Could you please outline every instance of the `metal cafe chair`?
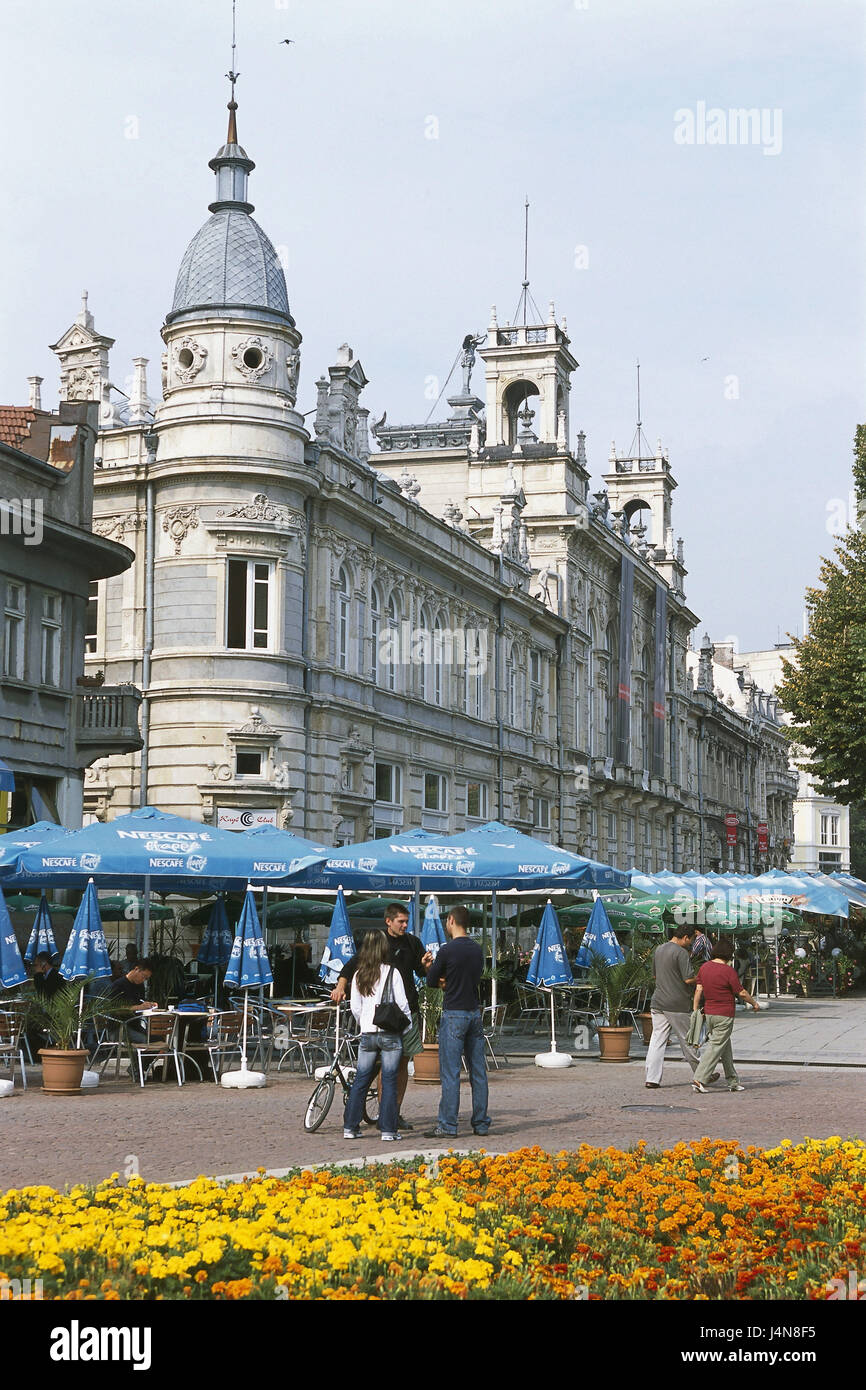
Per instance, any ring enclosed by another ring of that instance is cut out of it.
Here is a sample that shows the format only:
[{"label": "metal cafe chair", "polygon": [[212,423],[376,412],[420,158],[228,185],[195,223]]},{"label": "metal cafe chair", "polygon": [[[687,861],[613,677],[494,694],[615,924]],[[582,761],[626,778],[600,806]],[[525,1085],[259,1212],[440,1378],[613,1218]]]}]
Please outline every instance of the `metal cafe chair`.
[{"label": "metal cafe chair", "polygon": [[503,1036],[503,1031],[507,1010],[507,1005],[503,1003],[486,1006],[482,1011],[482,1026],[485,1042],[485,1047],[495,1068],[499,1069],[501,1064],[508,1065],[508,1058],[503,1049],[501,1053],[501,1062],[496,1050],[497,1044],[501,1047]]},{"label": "metal cafe chair", "polygon": [[[140,1084],[144,1088],[146,1076],[149,1076],[159,1061],[165,1069],[169,1057],[174,1063],[178,1086],[182,1086],[185,1080],[183,1060],[177,1046],[179,1015],[158,1013],[155,1017],[144,1013],[138,1016],[147,1028],[146,1040],[141,1042],[130,1036],[130,1050],[137,1067]],[[150,1063],[145,1073],[145,1060]],[[129,1021],[126,1029],[129,1036]]]},{"label": "metal cafe chair", "polygon": [[24,1017],[20,1012],[0,1013],[0,1059],[5,1059],[10,1068],[11,1078],[14,1084],[16,1059],[19,1067],[23,1089],[27,1089],[27,1082],[24,1061],[24,1047],[23,1043]]}]

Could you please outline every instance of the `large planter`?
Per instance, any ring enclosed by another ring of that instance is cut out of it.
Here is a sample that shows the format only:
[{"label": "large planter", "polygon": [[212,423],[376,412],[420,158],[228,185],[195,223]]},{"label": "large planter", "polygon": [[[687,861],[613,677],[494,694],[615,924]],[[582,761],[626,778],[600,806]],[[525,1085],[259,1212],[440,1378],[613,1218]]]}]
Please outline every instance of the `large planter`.
[{"label": "large planter", "polygon": [[440,1075],[438,1043],[424,1043],[422,1052],[415,1055],[413,1059],[414,1067],[414,1081],[419,1084],[440,1085]]},{"label": "large planter", "polygon": [[645,1012],[638,1015],[641,1025],[643,1040],[648,1047],[651,1041],[653,1028],[652,1017],[652,1012]]},{"label": "large planter", "polygon": [[81,1090],[82,1079],[88,1054],[86,1050],[42,1048],[38,1052],[42,1062],[42,1092],[56,1094],[78,1094]]},{"label": "large planter", "polygon": [[599,1038],[602,1062],[627,1062],[629,1058],[630,1039],[632,1034],[632,1028],[628,1026],[600,1026],[597,1031]]}]

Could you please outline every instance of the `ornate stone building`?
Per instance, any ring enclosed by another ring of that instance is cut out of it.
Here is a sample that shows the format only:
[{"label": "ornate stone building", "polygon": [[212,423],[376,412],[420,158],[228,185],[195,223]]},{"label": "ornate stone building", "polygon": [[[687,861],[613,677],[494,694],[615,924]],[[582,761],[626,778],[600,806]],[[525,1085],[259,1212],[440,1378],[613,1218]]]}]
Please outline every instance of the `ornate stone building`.
[{"label": "ornate stone building", "polygon": [[[625,867],[698,866],[700,793],[691,783],[688,752],[697,714],[686,652],[696,617],[685,602],[683,550],[671,527],[673,475],[662,445],[651,455],[640,432],[627,456],[612,449],[604,489],[590,495],[585,438],[572,430],[570,396],[577,365],[564,319],[524,313],[524,323],[500,326],[493,311],[487,334],[463,340],[460,385],[445,422],[403,426],[371,421],[360,399],[368,378],[347,344],[317,383],[311,429],[296,406],[301,346],[279,258],[253,217],[247,191],[253,164],[239,144],[232,101],[227,141],[211,162],[217,185],[211,214],[184,254],[165,325],[161,400],[149,402],[142,358],[128,409],[114,406],[108,381],[108,348],[87,309],[56,345],[64,393],[102,403],[94,529],[136,551],[132,570],[98,584],[89,639],[91,668],[143,690],[143,754],[102,761],[85,791],[90,814],[114,814],[146,801],[194,818],[270,817],[293,830],[342,843],[420,824],[446,832],[494,817]],[[477,357],[484,366],[484,399],[473,393]],[[744,739],[749,714],[729,715]]]}]

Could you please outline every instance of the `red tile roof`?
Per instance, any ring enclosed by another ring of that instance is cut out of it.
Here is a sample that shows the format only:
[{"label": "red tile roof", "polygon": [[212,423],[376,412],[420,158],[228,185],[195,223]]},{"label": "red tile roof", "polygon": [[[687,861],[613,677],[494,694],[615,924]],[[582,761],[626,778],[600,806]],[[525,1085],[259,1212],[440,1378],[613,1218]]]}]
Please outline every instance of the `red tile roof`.
[{"label": "red tile roof", "polygon": [[36,418],[36,411],[30,407],[0,406],[0,441],[17,449],[21,449],[23,442],[29,438],[32,425]]}]

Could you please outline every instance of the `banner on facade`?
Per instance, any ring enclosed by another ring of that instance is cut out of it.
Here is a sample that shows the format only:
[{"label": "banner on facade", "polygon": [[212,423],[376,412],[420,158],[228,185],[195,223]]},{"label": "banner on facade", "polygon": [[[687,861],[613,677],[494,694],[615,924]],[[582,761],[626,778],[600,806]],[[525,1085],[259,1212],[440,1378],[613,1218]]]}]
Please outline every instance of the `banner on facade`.
[{"label": "banner on facade", "polygon": [[621,580],[617,696],[616,706],[617,714],[617,750],[616,761],[623,766],[630,766],[630,724],[634,571],[634,561],[630,556],[623,554],[621,562]]},{"label": "banner on facade", "polygon": [[232,808],[217,808],[217,828],[221,829],[241,831],[266,826],[277,827],[277,810],[240,810]]},{"label": "banner on facade", "polygon": [[654,672],[652,717],[652,772],[655,777],[664,777],[665,730],[666,720],[666,640],[667,618],[667,587],[656,583],[655,602],[654,648]]},{"label": "banner on facade", "polygon": [[726,836],[727,846],[732,847],[737,845],[738,829],[738,817],[736,813],[730,812],[725,815]]},{"label": "banner on facade", "polygon": [[762,821],[757,824],[757,842],[758,852],[762,854],[768,852],[769,844],[768,824]]}]

